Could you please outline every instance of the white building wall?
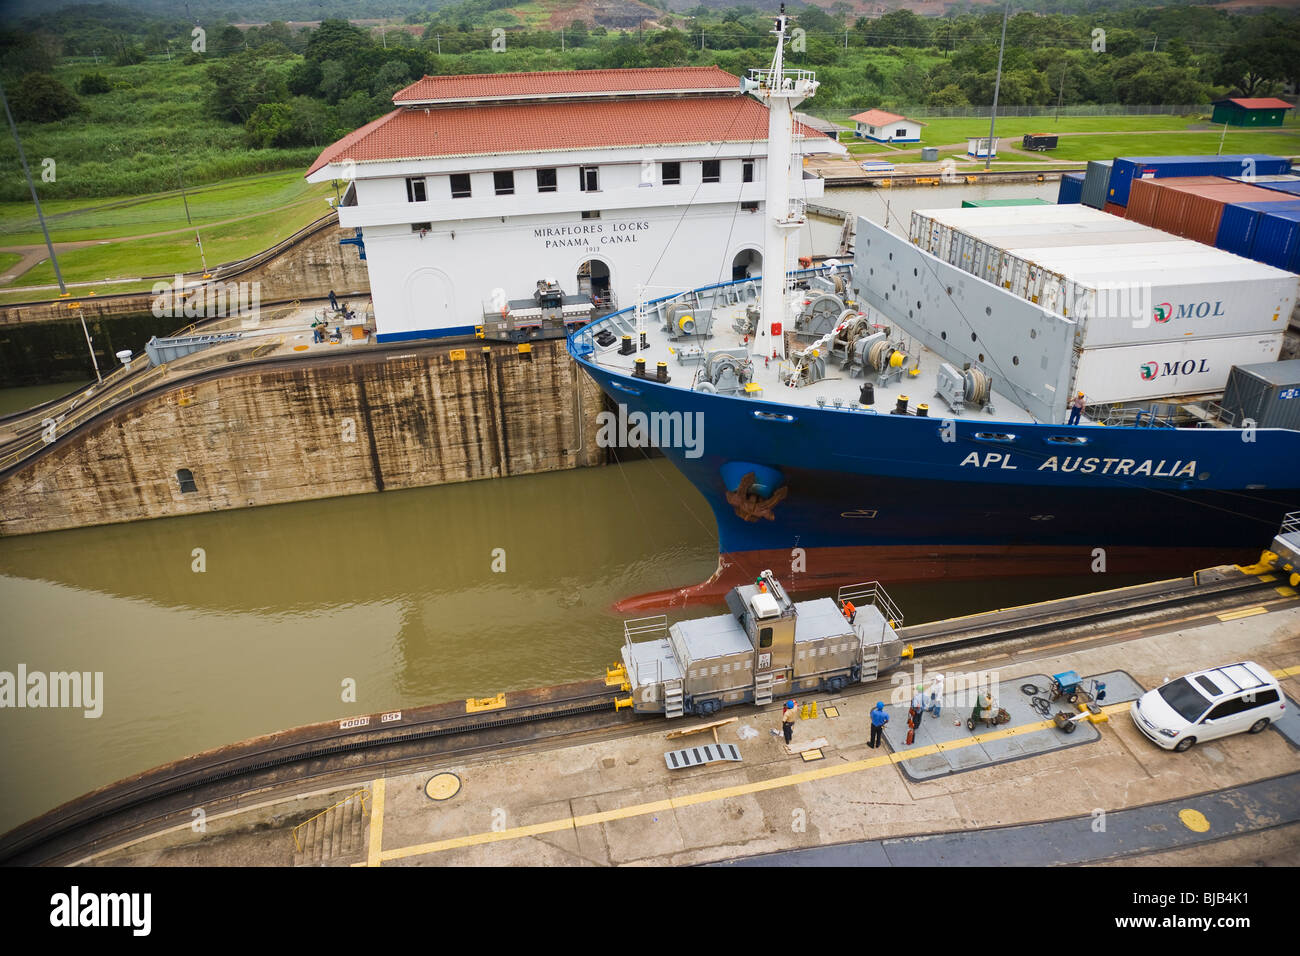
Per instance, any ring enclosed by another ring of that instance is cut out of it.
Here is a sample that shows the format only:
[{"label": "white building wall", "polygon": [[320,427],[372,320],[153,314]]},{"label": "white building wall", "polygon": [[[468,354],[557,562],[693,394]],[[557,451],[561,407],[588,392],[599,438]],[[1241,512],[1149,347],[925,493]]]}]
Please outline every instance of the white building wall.
[{"label": "white building wall", "polygon": [[[378,335],[381,340],[471,333],[494,302],[530,297],[539,278],[555,278],[567,294],[578,294],[578,266],[593,258],[606,264],[618,307],[635,305],[638,284],[650,285],[649,297],[731,279],[733,259],[744,250],[762,251],[765,158],[749,155],[762,144],[705,144],[664,149],[591,150],[492,157],[456,157],[359,165],[355,205],[340,208],[340,225],[362,227]],[[797,173],[790,195],[814,201],[823,197],[823,181]],[[496,196],[492,169],[514,170],[514,194]],[[451,199],[450,176],[470,172],[472,196]],[[535,169],[557,168],[556,192],[538,193]],[[426,180],[426,202],[409,202],[406,180],[414,175]],[[599,167],[599,190],[580,189],[580,166]],[[681,184],[665,185],[662,181],[663,161],[681,162]],[[702,160],[717,158],[720,163],[720,182],[704,184]],[[753,182],[743,182],[743,159],[754,160]],[[796,266],[797,243],[790,243],[786,270]],[[599,212],[599,219],[583,219],[582,212]],[[757,204],[755,212],[740,204]]]},{"label": "white building wall", "polygon": [[[514,216],[471,222],[439,222],[423,237],[407,224],[367,227],[364,234],[378,334],[381,340],[470,333],[495,302],[529,297],[538,279],[555,278],[567,294],[578,293],[578,269],[587,260],[599,260],[609,267],[611,287],[621,308],[636,304],[638,285],[648,286],[648,298],[732,278],[732,262],[743,249],[761,251],[764,211],[741,211],[736,203],[693,204],[684,218],[680,207],[668,206],[633,208],[602,213],[599,219],[583,220],[579,214]],[[796,267],[797,245],[791,242],[787,270]]]}]

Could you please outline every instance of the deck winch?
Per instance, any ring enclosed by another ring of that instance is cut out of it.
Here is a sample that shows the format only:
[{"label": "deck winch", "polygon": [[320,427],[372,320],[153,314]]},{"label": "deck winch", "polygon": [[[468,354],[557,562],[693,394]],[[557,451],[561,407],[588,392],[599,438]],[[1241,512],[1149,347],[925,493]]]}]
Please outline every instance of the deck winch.
[{"label": "deck winch", "polygon": [[936,395],[944,400],[954,414],[960,414],[967,405],[984,408],[986,412],[993,412],[992,402],[991,375],[981,367],[972,363],[967,363],[960,372],[949,363],[941,363],[937,373]]}]

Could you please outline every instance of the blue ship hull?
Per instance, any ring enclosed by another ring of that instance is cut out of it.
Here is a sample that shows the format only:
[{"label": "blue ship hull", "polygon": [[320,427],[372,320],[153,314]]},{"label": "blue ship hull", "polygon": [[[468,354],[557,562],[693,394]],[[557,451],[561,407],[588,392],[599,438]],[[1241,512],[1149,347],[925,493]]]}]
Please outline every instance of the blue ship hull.
[{"label": "blue ship hull", "polygon": [[1259,429],[1248,442],[1235,430],[1045,425],[938,419],[792,405],[691,391],[610,371],[575,353],[574,358],[627,415],[689,416],[703,428],[696,445],[661,449],[710,503],[719,527],[720,572],[699,595],[711,597],[767,566],[792,569],[795,588],[874,577],[884,581],[1159,569],[1184,573],[1216,562],[1253,560],[1268,543],[1285,513],[1300,509],[1300,432]]}]

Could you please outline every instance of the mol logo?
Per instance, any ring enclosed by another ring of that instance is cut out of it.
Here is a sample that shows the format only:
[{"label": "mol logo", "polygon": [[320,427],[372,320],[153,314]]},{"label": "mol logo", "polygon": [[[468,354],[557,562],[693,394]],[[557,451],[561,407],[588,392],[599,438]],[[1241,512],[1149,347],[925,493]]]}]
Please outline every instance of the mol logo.
[{"label": "mol logo", "polygon": [[1188,375],[1209,373],[1208,360],[1204,359],[1189,359],[1181,362],[1176,361],[1160,363],[1155,361],[1149,361],[1141,365],[1139,369],[1142,381],[1152,381],[1162,373],[1167,376],[1174,375]]},{"label": "mol logo", "polygon": [[1171,303],[1166,302],[1158,305],[1154,308],[1153,316],[1155,323],[1167,323],[1173,316],[1173,309]]}]

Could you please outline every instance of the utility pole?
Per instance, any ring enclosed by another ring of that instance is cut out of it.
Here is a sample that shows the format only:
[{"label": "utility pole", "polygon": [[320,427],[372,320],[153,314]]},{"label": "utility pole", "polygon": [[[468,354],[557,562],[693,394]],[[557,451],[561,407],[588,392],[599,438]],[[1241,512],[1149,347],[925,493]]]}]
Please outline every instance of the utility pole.
[{"label": "utility pole", "polygon": [[1056,122],[1059,124],[1061,109],[1063,103],[1064,85],[1068,64],[1063,65],[1060,84],[1058,100],[1058,106],[1056,116]]},{"label": "utility pole", "polygon": [[1158,33],[1153,41],[1152,49],[1151,53],[1155,53],[1158,41]]},{"label": "utility pole", "polygon": [[3,103],[5,113],[16,144],[20,160],[29,188],[56,278],[61,291],[61,297],[67,297],[68,291],[60,270],[47,226],[25,156],[20,137],[2,86],[0,86],[0,103]]},{"label": "utility pole", "polygon": [[1225,120],[1224,128],[1221,135],[1221,139],[1216,152],[1216,155],[1222,155],[1222,151],[1229,123]]},{"label": "utility pole", "polygon": [[1000,89],[1000,80],[1004,54],[1006,29],[1009,12],[1010,0],[1004,6],[1004,17],[1001,36],[1001,41],[991,114],[990,132],[986,155],[986,171],[991,168],[991,162],[995,146],[995,130],[997,106]]},{"label": "utility pole", "polygon": [[564,27],[561,30],[561,43],[562,53],[565,52],[565,36]]},{"label": "utility pole", "polygon": [[435,37],[437,45],[437,55],[441,55],[440,41],[441,39],[440,35],[436,35]]}]

